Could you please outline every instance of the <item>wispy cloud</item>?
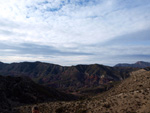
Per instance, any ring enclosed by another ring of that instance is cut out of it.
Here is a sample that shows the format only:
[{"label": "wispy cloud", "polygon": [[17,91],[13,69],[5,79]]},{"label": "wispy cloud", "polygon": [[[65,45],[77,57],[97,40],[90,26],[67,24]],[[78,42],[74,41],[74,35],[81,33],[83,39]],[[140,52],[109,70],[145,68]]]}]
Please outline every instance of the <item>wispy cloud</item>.
[{"label": "wispy cloud", "polygon": [[[2,51],[3,47],[0,45],[1,52],[1,56],[5,54],[6,57],[8,53],[12,55],[12,56],[24,54],[24,55],[31,54],[27,58],[31,59],[31,56],[37,54],[37,58],[43,54],[43,57],[45,57],[51,53],[51,56],[59,58],[65,61],[62,64],[70,65],[73,58],[78,55],[79,57],[77,61],[77,58],[72,61],[72,64],[76,64],[81,62],[86,63],[95,63],[114,64],[107,61],[115,55],[120,61],[124,60],[118,57],[123,51],[123,55],[139,55],[146,49],[145,55],[150,53],[146,48],[148,48],[150,43],[149,37],[150,23],[150,1],[148,0],[94,0],[20,0],[6,0],[4,1],[0,1],[0,42],[10,45]],[[64,60],[64,57],[69,57],[68,60]],[[7,61],[7,57],[1,59]],[[15,44],[21,46],[14,47]],[[130,47],[132,51],[128,51]],[[141,52],[137,50],[141,48]],[[13,51],[7,51],[9,50],[15,50]],[[17,59],[22,59],[17,57]],[[52,60],[48,61],[51,62]]]},{"label": "wispy cloud", "polygon": [[82,55],[80,56],[85,55],[93,55],[92,53],[88,53],[83,51],[77,51],[73,50],[75,51],[70,50],[70,51],[68,50],[62,51],[66,48],[61,49],[63,50],[59,49],[55,48],[55,47],[43,45],[39,45],[30,43],[22,43],[18,45],[18,44],[13,46],[13,45],[14,44],[10,45],[4,43],[0,43],[0,51],[4,53],[5,51],[5,55],[8,54],[6,55],[10,54],[13,55],[17,54],[20,55],[18,54],[22,55],[20,54],[25,55],[41,55],[45,56],[50,55],[65,56],[71,56],[75,55],[73,56]]}]

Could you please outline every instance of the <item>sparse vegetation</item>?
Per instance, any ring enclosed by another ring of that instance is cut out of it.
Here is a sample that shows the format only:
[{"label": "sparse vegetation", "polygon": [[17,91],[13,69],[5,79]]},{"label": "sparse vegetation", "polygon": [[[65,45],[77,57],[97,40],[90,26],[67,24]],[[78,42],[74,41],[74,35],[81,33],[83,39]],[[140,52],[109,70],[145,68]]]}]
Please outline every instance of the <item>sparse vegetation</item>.
[{"label": "sparse vegetation", "polygon": [[[42,113],[101,113],[99,112],[106,113],[116,112],[123,113],[142,113],[142,112],[146,113],[150,112],[149,105],[150,107],[150,84],[148,79],[146,78],[150,76],[150,71],[142,70],[140,70],[136,72],[133,72],[131,76],[128,78],[115,85],[114,86],[112,89],[110,89],[107,91],[91,97],[82,98],[81,100],[73,101],[57,101],[42,103],[40,103],[36,106],[38,106]],[[26,106],[16,107],[14,112],[12,111],[11,113],[27,113],[31,112],[31,109],[33,105],[30,105]],[[43,91],[43,89],[39,88],[37,88],[39,91],[47,95],[48,92]],[[0,94],[3,98],[4,96],[1,92]],[[137,79],[136,80],[136,81],[133,80]]]},{"label": "sparse vegetation", "polygon": [[82,110],[80,109],[75,112],[76,113],[87,113],[87,110]]},{"label": "sparse vegetation", "polygon": [[110,104],[104,104],[103,107],[108,108],[110,108]]}]

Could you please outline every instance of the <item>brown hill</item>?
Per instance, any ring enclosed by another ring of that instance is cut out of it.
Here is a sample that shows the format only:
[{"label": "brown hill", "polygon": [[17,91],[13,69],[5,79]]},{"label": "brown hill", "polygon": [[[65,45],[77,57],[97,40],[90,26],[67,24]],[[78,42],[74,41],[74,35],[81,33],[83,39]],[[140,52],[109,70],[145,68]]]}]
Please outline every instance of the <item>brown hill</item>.
[{"label": "brown hill", "polygon": [[[96,107],[94,110],[95,113],[98,113],[98,111],[111,112],[119,112],[124,113],[131,112],[129,113],[134,112],[140,113],[142,112],[146,113],[150,112],[150,110],[148,107],[150,104],[150,71],[146,71],[145,69],[141,69],[141,70],[134,72],[131,73],[131,77],[130,77],[123,81],[117,86],[113,88],[109,91],[104,93],[105,94],[100,95],[94,99],[100,99],[102,104],[101,105]],[[98,103],[100,104],[99,101]]]},{"label": "brown hill", "polygon": [[[42,113],[149,113],[150,111],[150,107],[149,109],[150,103],[150,71],[147,69],[141,69],[141,70],[134,72],[132,72],[130,77],[124,80],[119,84],[115,87],[106,92],[103,93],[95,97],[86,99],[87,100],[68,102],[55,102],[45,103],[37,105]],[[19,108],[18,109],[18,113],[27,113],[31,111],[31,107],[33,106],[23,106]]]}]

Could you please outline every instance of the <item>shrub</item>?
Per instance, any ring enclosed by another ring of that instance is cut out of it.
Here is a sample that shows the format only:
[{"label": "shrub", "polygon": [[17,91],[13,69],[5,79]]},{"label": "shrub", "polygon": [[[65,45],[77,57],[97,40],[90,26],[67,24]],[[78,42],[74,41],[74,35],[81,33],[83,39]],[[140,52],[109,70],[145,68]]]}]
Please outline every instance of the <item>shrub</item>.
[{"label": "shrub", "polygon": [[104,104],[103,107],[108,108],[110,108],[110,104]]},{"label": "shrub", "polygon": [[61,108],[56,109],[56,113],[63,113],[64,112],[64,108],[63,107],[59,107]]},{"label": "shrub", "polygon": [[77,109],[76,113],[87,113],[87,110],[80,110],[82,109],[78,110]]}]

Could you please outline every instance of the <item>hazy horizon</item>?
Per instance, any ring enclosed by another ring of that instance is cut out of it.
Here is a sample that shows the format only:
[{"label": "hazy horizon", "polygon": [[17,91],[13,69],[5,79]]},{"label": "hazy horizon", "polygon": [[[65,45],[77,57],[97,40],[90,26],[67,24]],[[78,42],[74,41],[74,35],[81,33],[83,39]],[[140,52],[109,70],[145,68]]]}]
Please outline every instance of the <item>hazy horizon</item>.
[{"label": "hazy horizon", "polygon": [[0,61],[7,63],[15,62],[32,61],[32,62],[37,61],[52,63],[67,66],[81,64],[100,64],[112,66],[119,63],[134,63],[138,61],[150,61],[150,0],[82,0],[56,0],[58,1],[50,0],[14,0],[16,1],[8,0],[0,1]]},{"label": "hazy horizon", "polygon": [[0,61],[1,62],[7,64],[18,63],[22,63],[26,62],[33,63],[38,62],[51,64],[63,66],[71,66],[84,65],[91,65],[95,64],[107,66],[113,67],[118,64],[134,64],[139,62],[143,62],[150,63],[150,62],[142,61],[138,61],[131,63],[123,62],[114,64],[114,65],[101,64],[97,63],[87,64],[89,63],[85,64],[81,64],[67,65],[63,65],[55,63],[48,62],[36,61],[22,61],[18,62],[20,61],[16,62],[4,62]]}]

